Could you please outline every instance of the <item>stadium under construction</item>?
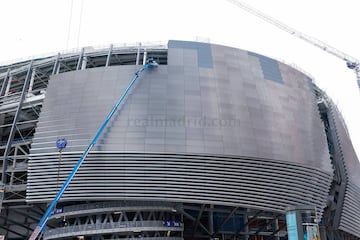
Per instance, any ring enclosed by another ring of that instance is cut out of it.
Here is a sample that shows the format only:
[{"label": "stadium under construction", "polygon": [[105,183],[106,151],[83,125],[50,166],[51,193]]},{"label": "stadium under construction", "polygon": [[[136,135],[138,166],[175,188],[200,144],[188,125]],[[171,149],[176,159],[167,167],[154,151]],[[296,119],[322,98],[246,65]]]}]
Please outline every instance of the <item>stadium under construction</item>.
[{"label": "stadium under construction", "polygon": [[[62,196],[46,225],[42,239],[144,239],[155,240],[207,239],[282,240],[290,238],[292,210],[300,212],[301,228],[306,239],[360,239],[360,166],[341,115],[330,98],[316,86],[308,75],[289,65],[254,52],[208,43],[171,40],[166,44],[111,45],[99,48],[86,47],[78,51],[56,54],[0,65],[0,152],[1,156],[0,215],[0,235],[7,239],[28,239],[56,194],[120,95],[126,88],[134,75],[150,59],[155,60],[159,67],[143,72],[106,127]],[[310,238],[308,229],[320,233]]]}]

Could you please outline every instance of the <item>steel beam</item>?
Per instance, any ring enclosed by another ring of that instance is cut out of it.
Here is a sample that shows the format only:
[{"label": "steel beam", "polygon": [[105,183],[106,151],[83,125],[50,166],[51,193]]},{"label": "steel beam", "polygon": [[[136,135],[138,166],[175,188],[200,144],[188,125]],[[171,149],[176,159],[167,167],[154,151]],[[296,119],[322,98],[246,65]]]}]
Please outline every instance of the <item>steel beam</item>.
[{"label": "steel beam", "polygon": [[[196,221],[196,219],[188,213],[183,210],[179,211],[187,218],[194,222]],[[207,236],[211,236],[211,234],[207,228],[201,223],[199,223],[200,228],[201,228],[209,235]],[[196,236],[195,234],[194,236]]]},{"label": "steel beam", "polygon": [[246,228],[251,224],[256,221],[258,216],[264,212],[265,211],[261,210],[256,213],[255,214],[251,219],[248,219],[247,223],[242,226],[239,231],[241,232],[242,231]]},{"label": "steel beam", "polygon": [[37,217],[30,215],[28,211],[23,211],[19,209],[14,208],[12,209],[11,210],[19,214],[25,215],[25,217],[31,219],[35,221],[36,224],[40,219],[40,217]]},{"label": "steel beam", "polygon": [[214,222],[213,220],[214,216],[213,212],[214,214],[214,205],[212,204],[210,204],[208,214],[208,225],[209,231],[213,236],[214,232]]},{"label": "steel beam", "polygon": [[5,189],[5,185],[1,183],[0,184],[0,214],[2,210],[2,206],[4,197],[5,192],[4,194]]},{"label": "steel beam", "polygon": [[32,230],[32,228],[31,227],[18,222],[11,219],[12,218],[5,217],[0,215],[0,218],[5,220],[9,222],[10,223],[23,228],[28,230]]},{"label": "steel beam", "polygon": [[24,235],[19,233],[18,232],[11,229],[7,227],[0,225],[0,229],[1,228],[7,231],[8,232],[10,232],[14,234],[23,237],[20,239],[25,239],[28,237]]},{"label": "steel beam", "polygon": [[3,96],[4,96],[5,92],[6,89],[8,84],[10,72],[10,68],[8,69],[3,82],[0,92],[0,97]]},{"label": "steel beam", "polygon": [[195,222],[194,227],[194,233],[195,233],[200,223],[200,220],[202,215],[205,208],[205,204],[201,205],[201,207]]},{"label": "steel beam", "polygon": [[111,66],[110,65],[111,56],[113,48],[113,44],[110,44],[110,45],[106,61],[105,67]]},{"label": "steel beam", "polygon": [[5,185],[7,182],[6,169],[7,171],[7,159],[10,152],[13,139],[15,134],[17,121],[19,117],[22,107],[25,97],[26,90],[28,89],[32,69],[33,61],[32,60],[30,64],[29,65],[26,77],[24,83],[20,99],[14,119],[12,125],[8,139],[3,157],[2,182]]},{"label": "steel beam", "polygon": [[280,216],[282,215],[280,214],[278,215],[273,219],[267,223],[264,224],[266,225],[264,225],[259,229],[255,232],[255,235],[259,234],[261,231],[266,230],[266,227],[270,225]]},{"label": "steel beam", "polygon": [[28,93],[32,92],[35,78],[36,73],[36,69],[34,68],[33,67],[30,81],[28,92],[30,92]]},{"label": "steel beam", "polygon": [[339,143],[337,128],[334,116],[334,110],[335,112],[334,106],[331,105],[327,113],[328,121],[331,130],[332,128],[331,134],[334,150],[333,160],[335,168],[335,172],[339,174],[341,180],[336,184],[339,188],[338,192],[337,201],[333,203],[336,205],[335,216],[331,217],[332,221],[332,225],[336,230],[339,228],[342,208],[344,202],[346,189],[348,184],[347,179],[347,175],[343,156],[340,141]]},{"label": "steel beam", "polygon": [[60,61],[60,53],[58,53],[54,64],[52,74],[50,75],[54,75],[59,73],[59,69],[61,68],[59,68],[60,64],[59,65]]},{"label": "steel beam", "polygon": [[147,51],[145,47],[144,51],[143,60],[143,65],[147,64],[146,63],[147,57]]},{"label": "steel beam", "polygon": [[237,210],[238,208],[239,207],[235,207],[228,215],[219,226],[216,231],[215,234],[215,235],[219,233],[222,228],[229,220],[234,214]]},{"label": "steel beam", "polygon": [[10,74],[8,81],[7,82],[6,89],[4,95],[5,96],[9,95],[10,89],[11,87],[12,77]]},{"label": "steel beam", "polygon": [[83,47],[81,51],[82,52],[80,52],[78,61],[77,65],[76,70],[80,70],[81,69],[84,55],[84,51],[85,51]]},{"label": "steel beam", "polygon": [[140,42],[137,50],[136,63],[136,65],[139,65],[140,57],[140,52],[141,44]]}]

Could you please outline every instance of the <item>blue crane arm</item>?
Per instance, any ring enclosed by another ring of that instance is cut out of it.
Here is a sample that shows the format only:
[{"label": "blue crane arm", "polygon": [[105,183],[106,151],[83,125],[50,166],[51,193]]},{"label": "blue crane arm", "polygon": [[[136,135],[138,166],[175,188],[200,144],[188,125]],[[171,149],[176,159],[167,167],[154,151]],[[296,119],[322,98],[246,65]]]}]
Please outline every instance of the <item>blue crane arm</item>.
[{"label": "blue crane arm", "polygon": [[140,73],[145,70],[158,66],[158,64],[154,61],[150,61],[141,68],[141,69],[136,71],[132,80],[124,91],[111,110],[105,120],[100,127],[93,138],[91,142],[78,161],[62,186],[59,190],[38,224],[29,239],[30,240],[35,240],[39,235],[41,233],[45,230],[46,223],[53,213],[56,206],[61,197],[69,185],[71,181],[80,167],[90,151],[96,143],[101,134],[106,127],[108,123],[128,93],[131,88],[138,78]]}]

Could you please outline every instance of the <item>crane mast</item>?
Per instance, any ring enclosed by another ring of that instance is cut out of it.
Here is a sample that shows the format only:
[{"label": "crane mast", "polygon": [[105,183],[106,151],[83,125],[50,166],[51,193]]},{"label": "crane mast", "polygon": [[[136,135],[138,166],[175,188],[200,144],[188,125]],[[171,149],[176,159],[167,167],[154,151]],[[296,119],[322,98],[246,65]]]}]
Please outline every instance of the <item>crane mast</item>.
[{"label": "crane mast", "polygon": [[251,14],[256,16],[286,32],[299,38],[327,52],[345,61],[348,68],[349,68],[355,72],[357,79],[357,83],[360,91],[360,61],[357,59],[329,45],[315,38],[300,32],[273,18],[250,6],[237,0],[227,0],[227,1],[248,12]]}]

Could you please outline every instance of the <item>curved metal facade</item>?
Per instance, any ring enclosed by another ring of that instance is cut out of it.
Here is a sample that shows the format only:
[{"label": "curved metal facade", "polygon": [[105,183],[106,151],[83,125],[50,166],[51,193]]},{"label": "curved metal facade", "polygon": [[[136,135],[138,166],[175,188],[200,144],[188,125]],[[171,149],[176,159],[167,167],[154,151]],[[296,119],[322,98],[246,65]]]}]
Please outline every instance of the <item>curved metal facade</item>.
[{"label": "curved metal facade", "polygon": [[[332,177],[332,169],[325,134],[308,77],[293,68],[261,55],[237,49],[201,43],[169,41],[167,65],[161,65],[153,71],[144,74],[117,115],[112,121],[64,195],[63,201],[75,200],[134,199],[213,203],[284,212],[286,206],[301,204],[315,205],[320,213],[325,206]],[[28,169],[27,202],[39,202],[51,199],[55,193],[56,185],[63,180],[102,122],[121,92],[130,81],[138,66],[116,66],[68,72],[52,76],[33,141]],[[61,163],[54,142],[57,137],[66,137],[69,145],[63,152]]]},{"label": "curved metal facade", "polygon": [[343,200],[340,216],[339,229],[352,234],[355,236],[360,237],[360,170],[359,161],[353,148],[350,138],[344,125],[343,121],[339,112],[335,106],[331,106],[330,111],[331,117],[330,121],[334,124],[332,130],[336,138],[339,149],[338,153],[340,158],[343,165],[343,175],[344,191],[342,196],[342,202]]},{"label": "curved metal facade", "polygon": [[[68,191],[64,194],[63,199],[70,200],[86,199],[91,200],[111,200],[116,199],[137,200],[141,199],[179,202],[202,203],[221,205],[238,206],[253,208],[283,213],[286,206],[310,204],[322,210],[327,195],[324,190],[329,184],[329,176],[318,169],[306,167],[296,164],[273,160],[244,158],[235,157],[174,154],[106,153],[97,152],[90,155],[87,161],[78,173]],[[40,176],[30,187],[38,194],[31,197],[35,200],[45,199],[50,200],[55,193],[57,187],[56,181],[46,181],[46,189],[42,186],[46,180],[43,173],[41,180]],[[46,160],[54,163],[41,164],[42,171],[49,172],[47,178],[56,179],[56,172],[52,174],[54,167],[56,170],[57,156],[48,154],[38,158],[39,162]],[[61,176],[61,180],[65,179],[79,155],[65,154],[63,159],[62,168],[67,169]]]}]

